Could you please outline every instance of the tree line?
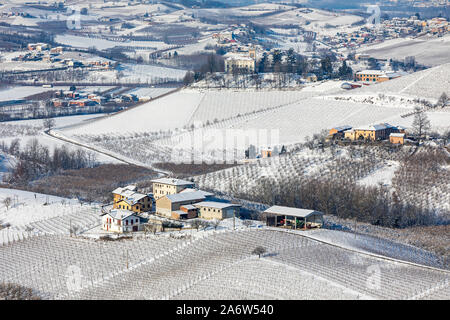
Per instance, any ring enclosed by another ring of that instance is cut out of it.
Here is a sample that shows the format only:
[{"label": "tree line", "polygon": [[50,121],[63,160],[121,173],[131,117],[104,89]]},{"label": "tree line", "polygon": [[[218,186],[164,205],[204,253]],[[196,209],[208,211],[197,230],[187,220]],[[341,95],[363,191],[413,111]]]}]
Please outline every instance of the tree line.
[{"label": "tree line", "polygon": [[39,143],[38,139],[35,138],[28,141],[25,146],[21,148],[19,139],[12,140],[9,146],[3,141],[0,144],[0,150],[13,156],[18,160],[11,170],[10,174],[4,177],[6,183],[17,184],[25,184],[41,177],[55,174],[63,170],[89,168],[94,167],[98,165],[96,154],[92,152],[81,149],[70,150],[64,145],[60,147],[56,146],[52,151],[46,146]]},{"label": "tree line", "polygon": [[308,179],[306,183],[294,180],[287,182],[280,191],[273,188],[273,181],[262,181],[251,196],[246,194],[247,199],[273,205],[279,205],[317,210],[329,215],[334,215],[341,218],[350,219],[386,227],[397,228],[402,228],[420,225],[431,225],[435,223],[434,212],[424,208],[419,208],[412,205],[402,203],[396,193],[391,194],[387,188],[382,186],[372,187],[359,186],[355,183],[342,184],[338,181],[313,179]]}]

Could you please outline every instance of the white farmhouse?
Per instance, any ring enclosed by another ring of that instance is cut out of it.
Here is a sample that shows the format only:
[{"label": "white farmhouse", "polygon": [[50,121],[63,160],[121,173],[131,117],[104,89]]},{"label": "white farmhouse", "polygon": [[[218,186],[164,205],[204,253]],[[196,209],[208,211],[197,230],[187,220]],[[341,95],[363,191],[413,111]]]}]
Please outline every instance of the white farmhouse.
[{"label": "white farmhouse", "polygon": [[119,233],[141,231],[143,228],[143,224],[141,223],[141,219],[135,212],[126,210],[121,210],[115,209],[107,213],[102,216],[102,229],[106,231],[114,232]]}]

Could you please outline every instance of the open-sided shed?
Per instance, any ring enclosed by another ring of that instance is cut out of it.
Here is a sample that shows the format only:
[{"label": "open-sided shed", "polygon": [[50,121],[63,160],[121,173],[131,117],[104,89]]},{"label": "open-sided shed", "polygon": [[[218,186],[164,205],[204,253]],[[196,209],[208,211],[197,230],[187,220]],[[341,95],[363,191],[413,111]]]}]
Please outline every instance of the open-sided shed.
[{"label": "open-sided shed", "polygon": [[267,226],[281,227],[288,228],[297,229],[304,228],[302,229],[322,227],[323,223],[323,213],[318,211],[312,210],[281,206],[273,206],[264,211],[266,218],[266,222]]}]

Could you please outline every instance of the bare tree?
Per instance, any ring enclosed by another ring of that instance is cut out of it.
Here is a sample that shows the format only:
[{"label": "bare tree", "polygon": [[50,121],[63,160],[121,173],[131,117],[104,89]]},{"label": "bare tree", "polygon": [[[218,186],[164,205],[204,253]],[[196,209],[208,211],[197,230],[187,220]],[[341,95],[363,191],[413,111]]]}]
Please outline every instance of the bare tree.
[{"label": "bare tree", "polygon": [[419,140],[419,144],[422,141],[426,134],[426,132],[430,130],[431,126],[431,125],[424,110],[419,107],[415,107],[415,113],[414,120],[412,125],[414,133],[415,133]]},{"label": "bare tree", "polygon": [[211,222],[205,221],[200,221],[201,225],[201,226],[203,229],[204,230],[205,230],[212,225]]},{"label": "bare tree", "polygon": [[263,247],[261,246],[259,246],[255,248],[252,252],[252,254],[257,254],[259,258],[260,258],[262,254],[266,253],[267,250]]},{"label": "bare tree", "polygon": [[244,226],[249,227],[254,224],[253,223],[251,220],[244,220],[243,223]]},{"label": "bare tree", "polygon": [[41,298],[37,295],[35,294],[31,288],[23,287],[23,286],[11,283],[0,283],[0,300],[40,300]]},{"label": "bare tree", "polygon": [[69,230],[70,232],[70,236],[74,235],[75,236],[76,236],[79,230],[79,227],[74,225],[75,226],[71,226]]},{"label": "bare tree", "polygon": [[31,234],[32,231],[33,233],[34,228],[30,226],[27,226],[25,229],[26,232],[30,234]]},{"label": "bare tree", "polygon": [[197,232],[202,225],[203,224],[202,221],[198,220],[195,220],[191,222],[191,226],[197,230]]},{"label": "bare tree", "polygon": [[221,222],[221,220],[215,219],[213,220],[212,220],[211,224],[214,228],[216,231]]},{"label": "bare tree", "polygon": [[55,120],[52,118],[47,118],[43,120],[43,127],[48,130],[51,130],[55,125]]},{"label": "bare tree", "polygon": [[445,107],[449,101],[449,99],[446,93],[444,92],[443,92],[438,100],[437,104],[438,106]]},{"label": "bare tree", "polygon": [[158,229],[156,225],[152,223],[148,223],[144,225],[144,233],[146,236],[148,232],[150,232],[155,235],[157,231],[157,229]]},{"label": "bare tree", "polygon": [[6,197],[3,201],[3,203],[7,209],[8,211],[9,209],[9,208],[12,202],[12,199],[10,197]]}]

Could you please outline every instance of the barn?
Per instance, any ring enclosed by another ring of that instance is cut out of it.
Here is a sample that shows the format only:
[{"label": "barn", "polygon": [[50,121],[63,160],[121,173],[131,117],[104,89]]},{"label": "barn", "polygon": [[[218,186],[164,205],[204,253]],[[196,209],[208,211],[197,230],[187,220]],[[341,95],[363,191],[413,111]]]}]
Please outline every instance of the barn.
[{"label": "barn", "polygon": [[318,228],[322,227],[323,223],[323,213],[318,211],[312,210],[281,206],[273,206],[264,211],[267,226],[278,227],[292,229],[307,229]]}]

